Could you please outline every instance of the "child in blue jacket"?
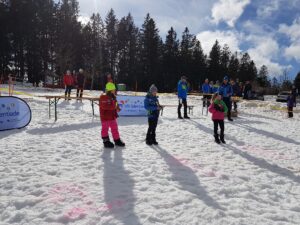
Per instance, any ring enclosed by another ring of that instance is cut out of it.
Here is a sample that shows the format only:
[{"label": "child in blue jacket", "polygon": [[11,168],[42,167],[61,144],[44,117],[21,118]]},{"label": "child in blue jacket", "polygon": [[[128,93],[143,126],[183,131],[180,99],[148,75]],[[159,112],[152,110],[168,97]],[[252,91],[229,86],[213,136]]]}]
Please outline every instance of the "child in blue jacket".
[{"label": "child in blue jacket", "polygon": [[148,112],[148,125],[149,125],[146,138],[146,144],[149,145],[153,145],[151,144],[158,145],[158,143],[156,140],[156,129],[158,121],[159,116],[159,112],[161,109],[161,107],[158,100],[157,94],[158,90],[156,86],[153,83],[150,88],[148,93],[144,101],[144,106],[145,108]]},{"label": "child in blue jacket", "polygon": [[179,119],[183,119],[182,114],[181,116],[181,112],[182,104],[184,107],[184,118],[186,119],[190,119],[187,114],[187,96],[189,89],[187,81],[187,78],[184,76],[182,76],[180,81],[178,83],[177,87],[179,103],[178,106],[178,117]]}]

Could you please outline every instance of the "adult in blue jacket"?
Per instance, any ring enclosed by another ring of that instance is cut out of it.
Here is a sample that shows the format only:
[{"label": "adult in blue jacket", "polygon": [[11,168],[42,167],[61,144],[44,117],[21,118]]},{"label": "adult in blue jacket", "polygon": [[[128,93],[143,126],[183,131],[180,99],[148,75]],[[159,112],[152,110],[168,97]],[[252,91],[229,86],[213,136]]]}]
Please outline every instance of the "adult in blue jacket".
[{"label": "adult in blue jacket", "polygon": [[226,105],[228,109],[227,116],[229,121],[234,121],[231,118],[231,110],[232,106],[231,97],[233,95],[233,91],[232,87],[228,81],[230,81],[229,80],[228,76],[225,76],[223,80],[223,82],[219,89],[219,93],[223,98],[223,100]]},{"label": "adult in blue jacket", "polygon": [[183,104],[184,106],[184,118],[189,119],[190,119],[187,114],[187,99],[188,87],[187,78],[184,76],[182,76],[180,81],[178,82],[178,86],[177,88],[179,101],[178,110],[178,117],[179,119],[183,119],[183,117],[181,115],[181,109]]},{"label": "adult in blue jacket", "polygon": [[211,95],[213,90],[211,89],[213,88],[211,84],[209,83],[209,79],[205,79],[205,80],[202,86],[203,100],[203,107],[207,106],[208,108],[210,105],[210,100],[212,95]]},{"label": "adult in blue jacket", "polygon": [[145,108],[148,112],[148,125],[149,125],[146,138],[146,144],[149,145],[153,145],[151,144],[158,145],[158,143],[156,140],[156,129],[158,121],[159,116],[159,112],[161,108],[161,107],[158,100],[157,93],[158,90],[154,84],[150,86],[150,88],[148,93],[144,101],[144,106]]}]

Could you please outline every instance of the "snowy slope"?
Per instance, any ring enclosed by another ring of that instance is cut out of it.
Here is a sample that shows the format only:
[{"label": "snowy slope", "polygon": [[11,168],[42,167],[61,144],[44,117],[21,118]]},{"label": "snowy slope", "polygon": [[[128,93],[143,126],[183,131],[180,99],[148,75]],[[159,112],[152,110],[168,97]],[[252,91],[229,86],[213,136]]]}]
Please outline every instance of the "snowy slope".
[{"label": "snowy slope", "polygon": [[[119,118],[119,127],[122,139],[126,142],[126,149],[104,150],[100,134],[101,130],[99,115],[93,118],[89,102],[78,103],[59,101],[58,122],[48,118],[48,101],[34,96],[62,93],[62,90],[51,92],[44,89],[19,89],[21,96],[26,97],[33,113],[33,118],[31,123],[26,129],[0,132],[0,224],[52,225],[61,224],[151,225],[185,225],[208,224],[229,225],[270,224],[300,224],[300,128],[299,113],[292,119],[288,119],[285,112],[278,110],[271,110],[270,106],[282,107],[284,104],[274,102],[273,97],[264,102],[243,102],[240,106],[241,114],[233,123],[225,122],[226,145],[218,145],[213,142],[211,116],[201,116],[200,97],[190,96],[189,103],[197,105],[191,120],[177,121],[176,108],[166,108],[160,120],[157,132],[158,147],[147,147],[144,142],[147,126],[147,118]],[[166,104],[177,104],[176,95],[161,95],[160,102]],[[92,96],[98,96],[99,92],[87,92]]]}]

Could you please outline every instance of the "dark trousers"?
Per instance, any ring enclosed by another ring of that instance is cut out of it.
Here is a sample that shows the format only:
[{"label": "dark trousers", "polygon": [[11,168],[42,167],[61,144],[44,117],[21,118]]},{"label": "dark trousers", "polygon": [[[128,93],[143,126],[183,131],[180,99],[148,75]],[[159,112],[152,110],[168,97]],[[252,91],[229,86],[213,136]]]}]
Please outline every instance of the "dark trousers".
[{"label": "dark trousers", "polygon": [[288,107],[288,117],[291,118],[293,117],[293,107]]},{"label": "dark trousers", "polygon": [[158,118],[149,118],[148,121],[148,125],[149,125],[147,133],[147,135],[146,139],[149,140],[156,140],[156,131],[158,120]]},{"label": "dark trousers", "polygon": [[220,136],[223,137],[224,137],[224,120],[213,120],[214,124],[214,134],[215,136],[218,135],[218,126],[220,126],[220,131],[221,129]]},{"label": "dark trousers", "polygon": [[78,97],[82,98],[83,94],[83,88],[77,88],[77,94],[76,95],[78,99]]},{"label": "dark trousers", "polygon": [[66,86],[65,93],[66,96],[67,94],[70,95],[71,94],[72,86]]},{"label": "dark trousers", "polygon": [[182,99],[179,100],[178,111],[178,117],[181,117],[181,112],[182,104],[184,107],[184,117],[188,116],[187,115],[187,100],[185,99],[180,100]]},{"label": "dark trousers", "polygon": [[234,101],[233,103],[234,107],[234,110],[237,111],[237,102]]},{"label": "dark trousers", "polygon": [[227,114],[228,118],[231,118],[231,115],[232,103],[229,97],[223,97],[223,100],[226,105],[228,109],[228,113]]},{"label": "dark trousers", "polygon": [[209,107],[210,105],[210,101],[212,96],[210,95],[203,95],[203,107]]}]

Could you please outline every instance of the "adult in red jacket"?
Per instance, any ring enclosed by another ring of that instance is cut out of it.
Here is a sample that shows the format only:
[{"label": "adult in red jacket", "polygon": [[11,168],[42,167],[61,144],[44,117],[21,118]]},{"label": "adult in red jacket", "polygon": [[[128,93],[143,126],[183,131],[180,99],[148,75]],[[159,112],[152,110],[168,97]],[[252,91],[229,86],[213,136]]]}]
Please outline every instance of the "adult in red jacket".
[{"label": "adult in red jacket", "polygon": [[118,113],[120,109],[117,102],[115,92],[116,92],[116,88],[114,84],[110,82],[106,84],[106,94],[102,94],[100,97],[100,105],[99,103],[100,111],[100,115],[102,127],[101,135],[103,140],[104,146],[104,147],[109,148],[114,148],[114,144],[110,141],[108,132],[110,127],[110,129],[116,146],[120,146],[123,147],[126,145],[121,141],[119,133],[117,121]]},{"label": "adult in red jacket", "polygon": [[63,79],[65,88],[65,100],[67,100],[67,93],[69,98],[70,97],[71,91],[73,87],[74,83],[74,80],[72,76],[70,71],[68,70],[66,74],[65,74]]}]

